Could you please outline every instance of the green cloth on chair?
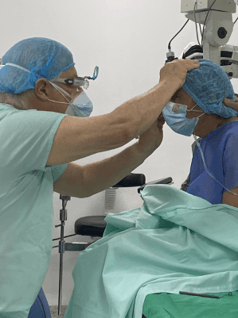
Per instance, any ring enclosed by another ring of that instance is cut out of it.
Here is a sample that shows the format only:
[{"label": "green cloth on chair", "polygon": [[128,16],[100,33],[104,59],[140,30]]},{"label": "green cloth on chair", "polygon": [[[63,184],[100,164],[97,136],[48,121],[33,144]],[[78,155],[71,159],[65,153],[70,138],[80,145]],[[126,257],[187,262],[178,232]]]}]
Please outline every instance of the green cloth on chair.
[{"label": "green cloth on chair", "polygon": [[[162,293],[179,294],[179,291],[198,293],[220,293],[238,290],[238,208],[223,204],[213,205],[207,201],[167,185],[148,185],[142,192],[144,203],[141,208],[117,214],[108,214],[106,218],[107,226],[103,238],[99,240],[80,253],[73,272],[74,288],[66,314],[64,318],[141,318],[145,299],[148,294]],[[169,314],[163,318],[172,318]],[[234,308],[237,312],[238,318],[238,308]],[[205,318],[200,316],[195,318]]]}]

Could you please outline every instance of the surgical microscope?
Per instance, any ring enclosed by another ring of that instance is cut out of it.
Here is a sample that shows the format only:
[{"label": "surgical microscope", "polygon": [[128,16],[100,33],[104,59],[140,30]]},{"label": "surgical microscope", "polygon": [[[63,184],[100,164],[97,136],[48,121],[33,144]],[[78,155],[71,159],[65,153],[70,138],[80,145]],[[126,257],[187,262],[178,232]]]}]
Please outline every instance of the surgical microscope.
[{"label": "surgical microscope", "polygon": [[[191,43],[185,48],[181,58],[198,59],[204,58],[212,61],[221,66],[230,78],[238,78],[238,46],[229,45],[227,44],[233,31],[234,24],[236,23],[237,19],[233,23],[232,14],[236,12],[236,5],[238,5],[238,0],[181,0],[181,12],[184,13],[187,20],[181,30],[176,34],[172,40],[180,33],[189,20],[195,22],[197,39],[198,44]],[[176,58],[171,50],[170,41],[167,55],[167,62],[169,62]],[[199,39],[199,32],[200,30],[201,42]]]}]

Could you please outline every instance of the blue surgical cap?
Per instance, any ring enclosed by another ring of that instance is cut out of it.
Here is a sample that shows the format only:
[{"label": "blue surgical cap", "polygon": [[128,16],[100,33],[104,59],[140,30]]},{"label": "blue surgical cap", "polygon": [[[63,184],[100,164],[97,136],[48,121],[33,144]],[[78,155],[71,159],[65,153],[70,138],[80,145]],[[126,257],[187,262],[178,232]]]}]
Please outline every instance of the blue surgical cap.
[{"label": "blue surgical cap", "polygon": [[238,116],[238,112],[235,110],[226,106],[223,102],[224,98],[228,98],[235,101],[235,94],[232,85],[228,76],[224,70],[220,66],[213,62],[209,60],[203,59],[204,60],[199,60],[200,66],[198,69],[194,69],[188,72],[185,83],[182,88],[192,97],[199,107],[203,109],[205,113],[212,114],[216,114],[221,117],[228,118]]},{"label": "blue surgical cap", "polygon": [[[40,78],[45,78],[49,80],[54,78],[62,72],[67,70],[75,65],[72,54],[65,46],[58,42],[53,40],[41,37],[35,37],[20,41],[10,48],[2,58],[2,62],[5,66],[0,70],[0,91],[14,94],[18,94],[34,88],[36,81]],[[27,69],[30,73],[10,65],[5,65],[7,63],[11,63]]]}]

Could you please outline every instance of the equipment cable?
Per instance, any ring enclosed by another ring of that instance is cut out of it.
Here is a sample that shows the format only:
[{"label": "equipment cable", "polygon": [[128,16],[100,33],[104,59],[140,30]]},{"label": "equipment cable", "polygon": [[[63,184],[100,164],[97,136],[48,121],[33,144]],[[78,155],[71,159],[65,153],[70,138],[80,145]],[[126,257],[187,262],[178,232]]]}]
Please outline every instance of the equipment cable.
[{"label": "equipment cable", "polygon": [[171,50],[171,42],[175,39],[173,38],[177,37],[178,34],[182,31],[189,21],[189,19],[187,19],[187,20],[182,27],[175,35],[170,41],[168,45],[168,49]]}]

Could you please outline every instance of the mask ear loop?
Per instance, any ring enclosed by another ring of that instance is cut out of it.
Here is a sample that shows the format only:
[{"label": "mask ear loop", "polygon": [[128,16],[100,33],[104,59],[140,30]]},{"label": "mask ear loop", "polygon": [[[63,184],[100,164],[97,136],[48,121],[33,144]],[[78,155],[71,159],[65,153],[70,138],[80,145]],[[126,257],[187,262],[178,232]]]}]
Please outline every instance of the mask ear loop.
[{"label": "mask ear loop", "polygon": [[195,106],[191,109],[189,110],[188,108],[187,111],[201,112],[202,112],[204,111],[196,110],[192,110],[197,106],[199,105],[195,104]]},{"label": "mask ear loop", "polygon": [[204,113],[200,115],[196,118],[199,118],[205,114],[205,112],[204,111],[196,110],[192,110],[197,106],[199,105],[195,104],[195,106],[193,108],[189,110],[187,108],[187,111],[199,112],[203,112]]},{"label": "mask ear loop", "polygon": [[202,117],[205,113],[204,111],[204,113],[198,116],[197,118],[198,118]]},{"label": "mask ear loop", "polygon": [[52,102],[64,104],[67,104],[67,106],[69,102],[70,104],[70,102],[62,92],[63,91],[66,95],[70,96],[71,99],[71,95],[60,87],[53,83],[49,81],[52,86],[66,99],[68,103],[64,102],[56,101],[49,99],[48,100]]}]

